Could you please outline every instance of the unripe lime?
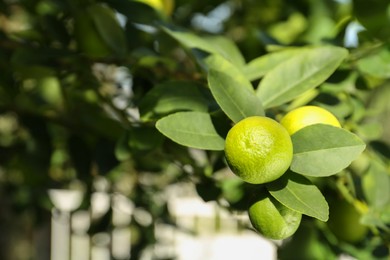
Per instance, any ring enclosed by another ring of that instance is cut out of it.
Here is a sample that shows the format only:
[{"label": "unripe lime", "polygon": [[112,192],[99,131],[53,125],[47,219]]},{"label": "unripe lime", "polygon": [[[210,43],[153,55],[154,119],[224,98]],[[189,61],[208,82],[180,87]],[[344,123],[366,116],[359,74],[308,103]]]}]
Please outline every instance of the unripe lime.
[{"label": "unripe lime", "polygon": [[330,212],[329,219],[327,223],[329,228],[334,234],[338,239],[351,243],[359,242],[365,237],[368,231],[368,227],[360,223],[361,214],[358,212],[353,205],[344,200],[334,199],[329,201]]},{"label": "unripe lime", "polygon": [[341,127],[341,126],[337,118],[331,113],[325,109],[320,107],[314,106],[304,106],[295,109],[289,112],[281,119],[280,123],[286,128],[290,135],[307,126],[315,124],[326,124],[331,125],[337,127]]},{"label": "unripe lime", "polygon": [[299,226],[302,218],[302,214],[298,212],[286,207],[277,201],[273,198],[269,196],[263,196],[262,198],[250,206],[248,212],[250,220],[253,226],[257,231],[263,235],[268,238],[277,240],[284,239],[290,236],[295,233]]},{"label": "unripe lime", "polygon": [[249,183],[258,184],[270,182],[277,179],[284,174],[291,164],[293,153],[293,148],[291,139],[288,133],[284,127],[271,118],[258,116],[254,116],[243,119],[230,129],[227,135],[225,145],[225,154],[228,165],[235,174],[243,180]]}]

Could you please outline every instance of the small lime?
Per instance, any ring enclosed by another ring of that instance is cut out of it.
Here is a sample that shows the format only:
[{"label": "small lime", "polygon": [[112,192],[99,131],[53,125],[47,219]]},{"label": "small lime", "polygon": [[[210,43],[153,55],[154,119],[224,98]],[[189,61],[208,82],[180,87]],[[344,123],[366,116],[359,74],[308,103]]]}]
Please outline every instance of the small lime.
[{"label": "small lime", "polygon": [[289,208],[288,208],[277,201],[272,197],[268,196],[265,196],[250,206],[248,212],[250,220],[254,228],[260,233],[266,237],[272,239],[279,240],[284,239],[290,236],[295,233],[299,226],[302,218],[302,214]]},{"label": "small lime", "polygon": [[267,117],[254,116],[243,119],[230,129],[227,135],[225,145],[225,155],[229,166],[234,173],[243,180],[249,183],[258,184],[270,182],[277,179],[284,174],[291,164],[293,153],[293,148],[291,139],[288,133],[284,127],[274,120]]}]

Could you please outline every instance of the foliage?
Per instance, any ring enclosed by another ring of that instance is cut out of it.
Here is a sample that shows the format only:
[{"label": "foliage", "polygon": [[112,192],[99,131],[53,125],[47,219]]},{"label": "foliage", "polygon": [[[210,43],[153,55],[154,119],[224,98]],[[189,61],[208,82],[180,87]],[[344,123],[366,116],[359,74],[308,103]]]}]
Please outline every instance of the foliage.
[{"label": "foliage", "polygon": [[[132,199],[136,206],[149,212],[155,220],[167,220],[166,202],[156,198],[169,184],[190,181],[195,183],[203,199],[220,202],[231,210],[242,212],[249,194],[258,188],[237,181],[227,171],[223,152],[225,135],[234,123],[253,115],[264,115],[278,120],[294,108],[309,104],[324,107],[336,115],[344,129],[323,125],[308,126],[293,135],[294,156],[290,171],[277,181],[265,186],[271,196],[285,206],[305,215],[298,233],[279,248],[282,259],[301,247],[288,246],[297,242],[308,244],[324,255],[331,256],[346,253],[358,258],[388,258],[390,242],[390,119],[390,80],[390,4],[384,0],[368,1],[332,1],[328,0],[274,1],[190,1],[176,0],[172,14],[161,12],[140,1],[124,0],[65,0],[15,1],[7,0],[0,3],[0,203],[6,212],[28,212],[39,225],[43,222],[50,206],[46,189],[80,186],[87,193],[93,189],[92,182],[97,176],[106,176],[113,184],[113,191],[120,191]],[[324,223],[328,218],[328,202],[335,197],[348,201],[362,216],[359,221],[371,230],[364,239],[356,243],[340,242]],[[153,225],[148,225],[133,244],[135,260],[145,247],[153,242]],[[203,161],[191,154],[195,150],[205,151],[206,156]],[[302,231],[310,227],[310,236],[302,237]]]}]

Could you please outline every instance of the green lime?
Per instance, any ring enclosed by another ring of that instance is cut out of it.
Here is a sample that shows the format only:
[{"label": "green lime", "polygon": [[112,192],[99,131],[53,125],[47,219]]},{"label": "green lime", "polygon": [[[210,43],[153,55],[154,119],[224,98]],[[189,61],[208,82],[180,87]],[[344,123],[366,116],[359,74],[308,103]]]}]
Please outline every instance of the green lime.
[{"label": "green lime", "polygon": [[273,119],[266,117],[254,116],[243,119],[230,129],[227,135],[225,145],[225,154],[227,162],[232,171],[239,177],[246,182],[256,184],[266,183],[275,180],[284,174],[289,167],[291,163],[293,155],[293,147],[291,139],[285,128]]},{"label": "green lime", "polygon": [[290,236],[295,233],[299,226],[301,221],[302,215],[298,212],[291,209],[283,205],[276,200],[272,197],[268,196],[264,196],[250,206],[248,212],[250,220],[254,228],[260,233],[266,237],[272,239],[279,240],[284,239]]},{"label": "green lime", "polygon": [[361,241],[366,235],[368,231],[368,227],[360,223],[361,214],[357,211],[353,205],[344,200],[338,199],[333,200],[329,201],[330,212],[329,219],[327,223],[329,228],[334,234],[337,238],[346,242],[355,243]]}]

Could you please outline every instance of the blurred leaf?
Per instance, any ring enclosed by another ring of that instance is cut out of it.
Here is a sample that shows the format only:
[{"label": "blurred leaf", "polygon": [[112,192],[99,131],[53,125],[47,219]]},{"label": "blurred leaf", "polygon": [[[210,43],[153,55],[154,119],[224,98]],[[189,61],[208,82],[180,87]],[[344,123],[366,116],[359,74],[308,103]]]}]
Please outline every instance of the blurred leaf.
[{"label": "blurred leaf", "polygon": [[390,40],[390,3],[386,0],[373,0],[369,1],[361,0],[353,0],[353,11],[358,20],[368,31],[373,37],[389,42]]},{"label": "blurred leaf", "polygon": [[149,151],[155,149],[161,145],[163,141],[163,137],[154,127],[148,126],[141,126],[137,127],[134,127],[130,130],[128,144],[133,151]]},{"label": "blurred leaf", "polygon": [[91,17],[85,12],[80,11],[75,14],[74,21],[74,37],[77,43],[77,48],[82,52],[91,57],[104,57],[111,54],[112,52],[110,48],[107,45],[98,31]]},{"label": "blurred leaf", "polygon": [[378,211],[370,211],[368,212],[362,216],[361,221],[361,223],[368,226],[372,226],[380,228],[388,232],[390,231],[390,229],[382,219],[380,214],[378,214]]},{"label": "blurred leaf", "polygon": [[377,162],[373,161],[367,173],[363,176],[362,183],[363,188],[365,196],[371,206],[378,208],[384,207],[390,203],[390,177],[387,171],[385,166]]},{"label": "blurred leaf", "polygon": [[241,67],[245,64],[245,60],[240,51],[233,41],[225,37],[221,36],[212,36],[210,37],[205,37],[205,40],[215,47],[217,53],[224,57],[233,64],[238,67]]},{"label": "blurred leaf", "polygon": [[227,74],[231,76],[234,75],[234,80],[242,87],[247,89],[251,91],[253,91],[253,87],[249,80],[248,80],[240,69],[232,63],[225,59],[220,55],[216,54],[212,55],[210,55],[203,59],[201,62],[205,64],[207,68],[207,70],[215,70]]},{"label": "blurred leaf", "polygon": [[224,140],[216,131],[214,127],[209,114],[200,112],[179,112],[165,117],[157,121],[156,128],[163,134],[174,141],[182,145],[200,149],[211,150],[224,150]]},{"label": "blurred leaf", "polygon": [[368,102],[368,109],[369,113],[366,118],[365,122],[377,124],[379,123],[381,125],[382,131],[381,129],[382,134],[380,139],[388,145],[390,146],[390,104],[389,100],[390,96],[390,82],[385,82],[384,84],[376,88],[375,90],[371,91],[370,96]]},{"label": "blurred leaf", "polygon": [[280,42],[284,44],[290,44],[295,41],[298,36],[303,33],[307,26],[307,22],[306,17],[302,14],[297,12],[293,12],[295,13],[290,14],[286,21],[279,21],[276,23],[270,26],[269,31],[270,35],[277,39]]},{"label": "blurred leaf", "polygon": [[129,135],[128,131],[125,131],[116,142],[115,151],[114,150],[116,158],[120,161],[126,160],[130,158],[131,154],[130,148],[128,143]]},{"label": "blurred leaf", "polygon": [[381,78],[389,78],[390,76],[390,46],[385,46],[385,48],[382,48],[380,51],[366,57],[361,58],[357,62],[358,69],[364,73],[374,77]]},{"label": "blurred leaf", "polygon": [[214,70],[210,70],[208,76],[209,86],[212,93],[217,102],[220,106],[223,111],[236,123],[241,120],[249,116],[253,116],[257,115],[262,116],[265,114],[260,101],[253,91],[252,92],[243,87],[232,77],[228,74],[218,71]]},{"label": "blurred leaf", "polygon": [[262,81],[260,83],[257,90],[257,94],[263,102],[264,107],[267,108],[277,106],[285,103],[293,99],[308,90],[317,86],[325,81],[338,67],[348,54],[348,52],[343,48],[327,46],[308,49],[304,49],[293,57],[282,63],[266,74]]},{"label": "blurred leaf", "polygon": [[287,172],[279,179],[271,183],[267,184],[267,188],[271,195],[281,203],[287,207],[306,215],[316,218],[322,221],[327,221],[329,213],[329,208],[327,203],[324,197],[318,188],[307,179],[305,177],[289,172]]},{"label": "blurred leaf", "polygon": [[365,148],[364,142],[355,135],[344,129],[322,124],[315,124],[304,128],[292,135],[294,154],[291,166],[292,171],[305,175],[318,177],[323,176],[329,176],[335,174],[350,165],[350,163],[358,157]]},{"label": "blurred leaf", "polygon": [[281,63],[293,57],[297,53],[302,50],[291,48],[283,50],[274,52],[263,55],[250,61],[247,65],[243,67],[243,72],[247,79],[251,81],[258,79],[262,77],[271,70]]},{"label": "blurred leaf", "polygon": [[105,6],[99,4],[95,4],[88,7],[87,11],[92,19],[95,26],[98,32],[103,39],[106,44],[118,55],[125,55],[127,46],[123,28],[122,29],[113,11]]},{"label": "blurred leaf", "polygon": [[63,99],[63,95],[61,87],[61,83],[57,77],[45,77],[38,80],[37,84],[37,89],[39,93],[43,100],[55,108],[60,109],[63,107],[64,100]]},{"label": "blurred leaf", "polygon": [[194,82],[178,81],[173,81],[156,85],[151,91],[149,91],[141,101],[139,105],[141,119],[146,120],[170,113],[185,110],[197,111],[202,112],[207,112],[208,108],[208,101],[201,91],[202,86],[199,85]]},{"label": "blurred leaf", "polygon": [[359,125],[359,126],[356,130],[359,136],[361,137],[365,140],[377,140],[381,138],[383,131],[383,129],[380,123],[378,122],[374,122],[370,123],[366,123]]},{"label": "blurred leaf", "polygon": [[184,46],[191,49],[196,48],[211,54],[219,54],[227,60],[234,64],[238,67],[243,66],[245,62],[243,57],[241,53],[235,44],[229,39],[225,37],[221,36],[212,36],[200,37],[193,33],[187,32],[174,31],[164,27],[164,31],[170,35],[178,41]]},{"label": "blurred leaf", "polygon": [[[308,1],[310,10],[307,16],[307,27],[305,31],[301,40],[312,43],[320,43],[326,39],[334,39],[335,37],[337,27],[335,23],[335,19],[332,12],[331,4],[326,1]],[[341,21],[341,14],[349,15],[349,13],[345,14],[340,10],[342,5],[348,6],[348,3],[340,3],[340,6],[335,5],[339,13],[337,19]],[[340,27],[340,24],[337,25]]]}]

